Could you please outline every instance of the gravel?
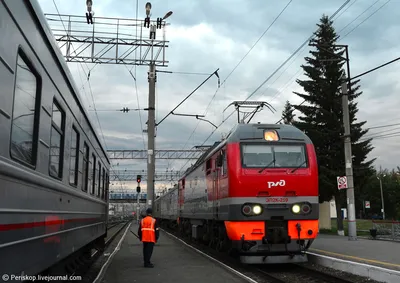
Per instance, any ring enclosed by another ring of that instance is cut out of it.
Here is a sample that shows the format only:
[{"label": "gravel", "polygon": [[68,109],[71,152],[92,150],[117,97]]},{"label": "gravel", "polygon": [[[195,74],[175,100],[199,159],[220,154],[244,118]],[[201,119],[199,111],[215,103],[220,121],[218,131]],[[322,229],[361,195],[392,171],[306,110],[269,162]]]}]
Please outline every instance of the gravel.
[{"label": "gravel", "polygon": [[319,271],[324,273],[333,275],[340,278],[346,279],[355,283],[381,283],[383,282],[376,281],[369,278],[363,277],[349,273],[334,269],[311,263],[303,263],[297,265],[303,266],[310,269]]}]

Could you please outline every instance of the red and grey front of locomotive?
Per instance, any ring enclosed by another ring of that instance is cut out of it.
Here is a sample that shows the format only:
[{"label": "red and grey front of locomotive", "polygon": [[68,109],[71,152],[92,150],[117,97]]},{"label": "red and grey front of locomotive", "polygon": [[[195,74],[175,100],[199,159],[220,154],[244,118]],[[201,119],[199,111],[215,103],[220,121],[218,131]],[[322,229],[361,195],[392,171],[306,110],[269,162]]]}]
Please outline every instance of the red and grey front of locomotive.
[{"label": "red and grey front of locomotive", "polygon": [[[261,263],[254,256],[283,256],[301,254],[306,247],[306,241],[311,243],[318,233],[319,206],[318,199],[318,172],[315,151],[311,140],[302,132],[296,128],[286,125],[247,125],[241,128],[239,126],[236,135],[232,136],[228,144],[229,180],[229,198],[220,201],[220,212],[227,216],[225,225],[228,236],[242,255],[253,256],[242,258],[242,261],[249,263]],[[278,257],[273,257],[276,261]]]}]

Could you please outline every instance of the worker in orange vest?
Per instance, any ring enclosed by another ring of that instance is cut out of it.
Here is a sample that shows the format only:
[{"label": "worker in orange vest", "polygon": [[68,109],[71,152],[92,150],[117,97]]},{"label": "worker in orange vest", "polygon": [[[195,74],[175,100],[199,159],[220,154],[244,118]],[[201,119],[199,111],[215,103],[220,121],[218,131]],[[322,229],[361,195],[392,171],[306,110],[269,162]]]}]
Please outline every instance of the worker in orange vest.
[{"label": "worker in orange vest", "polygon": [[157,241],[159,237],[159,229],[155,218],[152,217],[152,209],[148,208],[146,211],[147,216],[143,218],[140,222],[138,230],[138,234],[139,238],[143,243],[143,251],[144,263],[144,267],[149,268],[155,267],[150,261],[153,251],[154,246]]}]

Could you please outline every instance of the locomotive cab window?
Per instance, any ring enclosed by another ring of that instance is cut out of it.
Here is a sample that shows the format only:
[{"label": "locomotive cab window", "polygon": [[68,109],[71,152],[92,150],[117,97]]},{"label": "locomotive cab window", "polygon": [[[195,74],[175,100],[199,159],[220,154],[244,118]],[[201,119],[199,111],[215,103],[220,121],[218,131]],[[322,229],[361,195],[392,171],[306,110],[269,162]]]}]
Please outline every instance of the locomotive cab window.
[{"label": "locomotive cab window", "polygon": [[78,176],[79,156],[79,134],[75,127],[72,127],[71,145],[70,164],[70,169],[69,180],[70,184],[76,187],[78,183]]},{"label": "locomotive cab window", "polygon": [[49,172],[51,176],[61,179],[62,177],[63,152],[64,144],[64,133],[65,115],[56,101],[53,102],[51,133],[49,154],[50,158],[50,165]]},{"label": "locomotive cab window", "polygon": [[36,71],[23,54],[19,51],[17,62],[14,96],[12,119],[12,123],[10,151],[10,157],[28,165],[35,166],[36,164],[38,139],[38,125],[40,109],[40,77]]},{"label": "locomotive cab window", "polygon": [[281,144],[243,144],[242,147],[242,163],[244,167],[251,168],[258,168],[262,167],[275,168],[305,168],[309,165],[307,163],[306,150],[304,145],[294,144],[283,145]]}]

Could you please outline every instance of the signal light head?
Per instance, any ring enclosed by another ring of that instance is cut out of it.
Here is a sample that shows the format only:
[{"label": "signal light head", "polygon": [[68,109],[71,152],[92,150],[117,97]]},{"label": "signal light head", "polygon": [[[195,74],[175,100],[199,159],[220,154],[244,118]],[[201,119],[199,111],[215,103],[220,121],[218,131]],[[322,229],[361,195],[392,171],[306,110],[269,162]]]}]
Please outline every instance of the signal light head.
[{"label": "signal light head", "polygon": [[141,181],[141,175],[137,175],[137,183],[140,183]]}]

